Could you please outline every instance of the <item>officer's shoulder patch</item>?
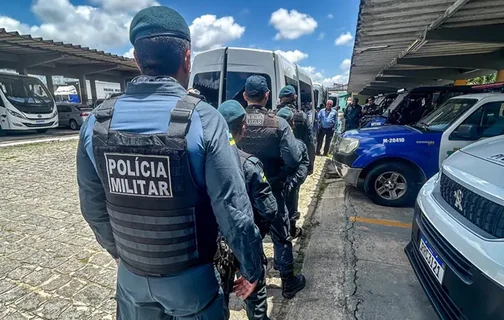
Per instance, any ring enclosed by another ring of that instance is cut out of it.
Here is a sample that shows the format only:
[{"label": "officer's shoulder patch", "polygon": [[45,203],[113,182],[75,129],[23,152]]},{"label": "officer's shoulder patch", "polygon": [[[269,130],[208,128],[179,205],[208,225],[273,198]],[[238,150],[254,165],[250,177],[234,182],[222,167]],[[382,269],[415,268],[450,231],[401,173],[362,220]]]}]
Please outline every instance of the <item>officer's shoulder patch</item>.
[{"label": "officer's shoulder patch", "polygon": [[260,160],[256,157],[252,155],[248,157],[247,160],[254,164],[254,165],[261,164]]},{"label": "officer's shoulder patch", "polygon": [[232,135],[229,131],[230,130],[226,130],[227,136],[228,136],[228,140],[230,144],[231,145],[235,145],[236,143]]}]

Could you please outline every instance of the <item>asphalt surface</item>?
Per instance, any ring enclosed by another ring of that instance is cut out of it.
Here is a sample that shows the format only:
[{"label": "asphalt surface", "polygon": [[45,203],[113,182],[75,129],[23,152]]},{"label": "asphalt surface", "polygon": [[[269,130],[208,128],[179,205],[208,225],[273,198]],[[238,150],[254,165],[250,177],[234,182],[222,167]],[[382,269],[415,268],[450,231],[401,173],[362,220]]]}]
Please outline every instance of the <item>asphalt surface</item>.
[{"label": "asphalt surface", "polygon": [[68,128],[58,128],[54,129],[50,129],[45,133],[38,133],[35,131],[11,131],[0,134],[0,146],[16,142],[21,142],[36,141],[46,139],[56,139],[64,137],[74,136],[78,135],[79,131],[67,129]]},{"label": "asphalt surface", "polygon": [[289,308],[287,319],[393,319],[430,320],[438,318],[420,285],[403,250],[409,240],[413,213],[413,208],[391,208],[375,205],[357,189],[348,187],[339,179],[327,179],[323,185],[318,206],[313,216],[309,239],[305,245],[303,272],[307,279],[307,287],[299,293]]}]

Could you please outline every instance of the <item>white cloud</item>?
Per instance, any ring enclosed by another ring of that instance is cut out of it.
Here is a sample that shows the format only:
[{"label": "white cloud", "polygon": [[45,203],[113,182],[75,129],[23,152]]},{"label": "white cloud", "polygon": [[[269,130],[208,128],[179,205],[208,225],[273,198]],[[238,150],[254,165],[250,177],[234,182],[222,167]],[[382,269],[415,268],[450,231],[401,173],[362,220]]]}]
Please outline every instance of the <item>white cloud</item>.
[{"label": "white cloud", "polygon": [[344,45],[351,44],[353,37],[350,32],[345,32],[347,33],[343,33],[335,40],[335,44],[336,46],[340,45]]},{"label": "white cloud", "polygon": [[[111,49],[124,46],[129,42],[129,25],[132,18],[132,14],[122,11],[110,12],[101,7],[97,7],[85,5],[76,6],[70,3],[69,0],[35,0],[31,8],[36,17],[41,21],[40,25],[29,26],[18,21],[5,16],[0,16],[0,25],[10,31],[17,31],[21,33],[30,33],[31,35],[53,40],[77,44],[103,50]],[[111,6],[110,0],[99,0],[101,4]],[[152,4],[156,2],[143,0],[139,1],[143,5],[148,3]],[[128,2],[132,0],[124,0]]]},{"label": "white cloud", "polygon": [[349,72],[348,70],[342,74],[335,75],[331,77],[326,77],[323,72],[317,71],[315,67],[311,66],[307,66],[309,67],[301,67],[306,71],[307,71],[312,79],[313,82],[321,83],[322,85],[327,86],[329,87],[334,85],[335,84],[344,84],[348,83]]},{"label": "white cloud", "polygon": [[298,50],[291,51],[287,51],[277,50],[275,52],[283,56],[288,60],[293,63],[297,63],[302,60],[307,58],[308,56],[309,55],[305,53]]},{"label": "white cloud", "polygon": [[329,19],[333,19],[334,18],[333,14],[329,13],[327,17]]},{"label": "white cloud", "polygon": [[131,48],[126,52],[122,55],[125,57],[130,58],[134,58],[134,49],[133,47]]},{"label": "white cloud", "polygon": [[275,37],[276,40],[285,39],[293,40],[305,35],[313,33],[317,26],[317,21],[307,14],[301,13],[295,10],[288,11],[288,10],[282,8],[272,13],[269,23],[274,26],[274,27],[278,32]]},{"label": "white cloud", "polygon": [[142,9],[147,7],[157,5],[161,5],[157,1],[153,0],[91,0],[92,3],[102,6],[106,10],[110,12],[117,11],[121,11],[136,12]]},{"label": "white cloud", "polygon": [[235,22],[233,17],[228,16],[217,19],[216,15],[202,15],[194,20],[190,26],[192,41],[192,48],[199,50],[206,50],[220,47],[226,43],[233,40],[240,39],[246,29]]},{"label": "white cloud", "polygon": [[340,65],[340,69],[344,70],[345,71],[349,70],[351,66],[351,60],[349,59],[345,59],[345,61],[344,59]]},{"label": "white cloud", "polygon": [[323,40],[325,37],[325,33],[323,32],[321,32],[318,37],[318,40]]}]

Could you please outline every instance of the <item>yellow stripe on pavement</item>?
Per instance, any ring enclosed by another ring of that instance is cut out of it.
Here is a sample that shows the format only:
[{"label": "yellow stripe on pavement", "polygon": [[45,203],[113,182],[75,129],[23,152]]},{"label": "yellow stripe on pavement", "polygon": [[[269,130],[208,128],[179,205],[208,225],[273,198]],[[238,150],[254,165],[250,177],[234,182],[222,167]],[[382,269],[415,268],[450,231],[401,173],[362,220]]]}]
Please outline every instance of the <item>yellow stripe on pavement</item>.
[{"label": "yellow stripe on pavement", "polygon": [[405,223],[397,221],[391,220],[377,219],[353,216],[348,219],[352,222],[361,222],[371,224],[386,226],[391,227],[407,228],[411,228],[413,224],[407,223]]}]

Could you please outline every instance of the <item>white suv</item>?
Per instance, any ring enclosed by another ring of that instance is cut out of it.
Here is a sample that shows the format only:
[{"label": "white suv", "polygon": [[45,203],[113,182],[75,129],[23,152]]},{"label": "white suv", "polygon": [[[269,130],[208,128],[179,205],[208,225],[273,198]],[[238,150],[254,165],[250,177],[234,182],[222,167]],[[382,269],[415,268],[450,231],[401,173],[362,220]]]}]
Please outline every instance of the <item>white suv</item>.
[{"label": "white suv", "polygon": [[412,237],[405,251],[418,278],[436,310],[442,319],[504,319],[504,136],[501,135],[472,144],[453,154],[444,161],[440,172],[425,184],[418,195],[413,224]]}]

